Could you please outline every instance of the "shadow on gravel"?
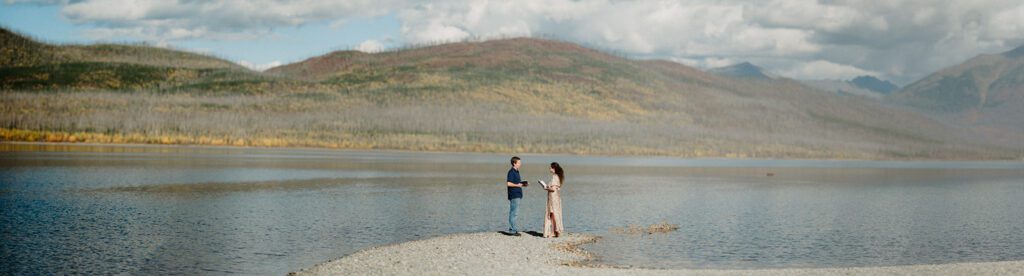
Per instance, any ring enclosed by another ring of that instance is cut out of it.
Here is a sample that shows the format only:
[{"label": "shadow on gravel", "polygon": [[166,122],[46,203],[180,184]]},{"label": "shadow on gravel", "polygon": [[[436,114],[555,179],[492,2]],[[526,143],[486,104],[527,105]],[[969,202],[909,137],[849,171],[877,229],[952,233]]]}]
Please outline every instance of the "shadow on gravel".
[{"label": "shadow on gravel", "polygon": [[532,236],[537,237],[542,237],[543,235],[544,234],[536,231],[524,231],[524,233],[525,233]]},{"label": "shadow on gravel", "polygon": [[[542,237],[543,235],[542,233],[535,231],[523,231],[519,233],[521,234],[525,234],[536,237]],[[496,232],[506,236],[517,236],[519,235],[515,234],[505,231],[498,231]]]}]

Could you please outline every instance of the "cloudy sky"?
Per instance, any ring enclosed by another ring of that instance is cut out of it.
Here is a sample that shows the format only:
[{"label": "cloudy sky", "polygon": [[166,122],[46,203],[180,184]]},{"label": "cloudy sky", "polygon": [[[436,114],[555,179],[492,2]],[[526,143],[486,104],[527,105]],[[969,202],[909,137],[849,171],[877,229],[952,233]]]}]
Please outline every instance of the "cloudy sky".
[{"label": "cloudy sky", "polygon": [[816,0],[622,1],[594,1],[542,0],[493,1],[479,0],[455,1],[355,0],[343,1],[295,0],[204,1],[182,0],[47,0],[37,1],[6,0],[0,11],[1,25],[46,41],[63,43],[142,42],[217,55],[259,70],[340,49],[356,49],[370,52],[410,44],[517,36],[549,37],[580,43],[595,48],[623,53],[635,58],[663,58],[702,68],[717,67],[748,60],[783,76],[804,79],[846,79],[869,73],[904,85],[937,70],[982,53],[998,53],[1024,45],[1024,1],[1016,0]]}]

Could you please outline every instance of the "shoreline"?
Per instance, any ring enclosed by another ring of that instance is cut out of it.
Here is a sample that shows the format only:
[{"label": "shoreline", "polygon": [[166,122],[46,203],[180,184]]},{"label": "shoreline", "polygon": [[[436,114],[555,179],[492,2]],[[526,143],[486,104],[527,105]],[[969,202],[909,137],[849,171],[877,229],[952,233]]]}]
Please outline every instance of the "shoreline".
[{"label": "shoreline", "polygon": [[369,248],[294,272],[288,275],[388,275],[509,274],[541,275],[545,274],[630,275],[845,275],[853,274],[862,275],[894,274],[901,275],[1024,275],[1024,261],[983,262],[867,267],[806,268],[754,269],[669,269],[623,268],[591,263],[595,257],[577,246],[597,242],[601,238],[588,234],[572,233],[563,238],[546,239],[526,234],[520,237],[507,236],[494,232],[456,234]]},{"label": "shoreline", "polygon": [[[36,141],[8,140],[0,139],[0,144],[36,146],[70,146],[93,147],[111,146],[120,147],[149,148],[169,147],[182,148],[237,150],[252,149],[312,150],[316,151],[323,150],[343,152],[345,151],[358,152],[426,153],[449,154],[502,154],[501,152],[483,151],[454,151],[432,150],[399,149],[385,148],[359,148],[300,146],[269,146],[247,145],[231,145],[180,143],[163,144],[159,143],[89,142],[72,142],[62,141],[58,142]],[[871,159],[849,158],[774,158],[709,156],[699,157],[668,155],[641,155],[619,154],[591,154],[544,152],[523,152],[518,154],[543,156],[548,155],[557,155],[583,157],[618,158],[659,158],[689,160],[731,160],[752,161],[763,160],[768,161],[772,160],[793,161],[822,161],[831,162],[860,161],[899,162],[981,162],[1004,163],[1017,163],[1024,162],[1024,158],[1020,159],[938,159],[934,158],[914,159],[899,159],[891,158]]]}]

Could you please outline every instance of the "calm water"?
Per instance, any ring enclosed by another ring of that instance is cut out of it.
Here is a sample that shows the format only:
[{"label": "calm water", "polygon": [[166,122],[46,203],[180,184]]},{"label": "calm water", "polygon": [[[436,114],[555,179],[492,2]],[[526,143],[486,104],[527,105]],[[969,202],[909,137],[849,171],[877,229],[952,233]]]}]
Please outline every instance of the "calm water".
[{"label": "calm water", "polygon": [[[135,274],[282,274],[373,246],[462,232],[505,230],[507,203],[502,186],[509,156],[479,154],[327,151],[291,149],[236,149],[129,146],[51,146],[0,144],[0,274],[130,273]],[[547,179],[546,164],[558,160],[568,171],[563,198],[567,231],[590,232],[606,237],[588,248],[607,263],[648,267],[740,268],[854,266],[1016,260],[1024,258],[1024,162],[876,162],[736,160],[688,160],[665,158],[619,158],[525,155],[523,174],[528,180]],[[540,230],[545,197],[539,188],[528,187],[519,219],[527,230]],[[681,225],[678,232],[650,235],[621,235],[609,233],[609,228],[663,222]]]}]

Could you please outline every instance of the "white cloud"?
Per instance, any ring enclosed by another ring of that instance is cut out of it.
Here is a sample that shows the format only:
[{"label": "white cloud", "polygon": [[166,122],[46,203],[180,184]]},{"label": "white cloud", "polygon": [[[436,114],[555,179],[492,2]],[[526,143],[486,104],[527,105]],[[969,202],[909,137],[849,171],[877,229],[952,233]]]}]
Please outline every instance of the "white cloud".
[{"label": "white cloud", "polygon": [[53,5],[60,4],[65,5],[71,0],[5,0],[4,3],[9,5],[18,4],[30,4],[49,5]]},{"label": "white cloud", "polygon": [[435,21],[436,22],[430,22],[422,26],[419,26],[414,29],[403,27],[402,32],[405,37],[409,42],[414,44],[448,42],[455,42],[463,40],[469,37],[470,33],[460,28]]},{"label": "white cloud", "polygon": [[264,71],[270,68],[271,68],[282,65],[282,62],[276,60],[268,63],[260,64],[256,64],[245,60],[241,60],[237,63],[252,70],[259,71]]},{"label": "white cloud", "polygon": [[879,76],[877,72],[868,71],[852,66],[834,63],[829,61],[821,60],[814,60],[816,61],[807,62],[790,69],[781,71],[780,74],[789,78],[815,80],[823,79],[834,80],[848,80],[858,76],[868,75]]},{"label": "white cloud", "polygon": [[66,16],[76,20],[81,23],[95,21],[130,21],[144,19],[149,12],[165,8],[173,8],[173,2],[164,2],[148,0],[141,0],[137,1],[129,0],[95,0],[91,1],[87,1],[71,3],[63,8],[62,12]]},{"label": "white cloud", "polygon": [[376,40],[370,39],[372,40],[367,40],[357,45],[354,49],[366,53],[374,53],[379,52],[384,50],[384,44]]},{"label": "white cloud", "polygon": [[96,37],[104,35],[145,39],[161,38],[165,40],[174,40],[198,38],[223,40],[236,39],[249,39],[270,33],[274,28],[301,25],[306,23],[322,21],[343,22],[347,18],[371,17],[386,14],[393,6],[391,1],[356,0],[341,1],[298,0],[294,1],[258,0],[247,1],[237,0],[211,1],[169,0],[84,0],[63,2],[62,15],[75,23],[96,25],[95,31],[91,36]]},{"label": "white cloud", "polygon": [[868,73],[905,83],[978,54],[1002,51],[1024,43],[1024,2],[1012,0],[977,1],[965,0],[831,1],[801,0],[645,1],[540,1],[525,0],[512,2],[472,1],[433,3],[400,10],[403,24],[403,39],[408,42],[423,42],[506,35],[545,34],[638,56],[659,57],[702,66],[721,65],[721,60],[752,61],[774,71],[800,72],[794,64],[809,64],[802,67],[826,70],[819,74],[810,71],[794,75],[817,76],[844,76],[860,73]]},{"label": "white cloud", "polygon": [[351,19],[393,14],[401,21],[401,36],[398,43],[430,43],[511,36],[549,36],[637,56],[666,58],[704,66],[718,63],[714,60],[751,61],[775,71],[794,71],[797,64],[832,64],[882,73],[882,77],[905,83],[978,54],[1004,51],[1024,43],[1024,2],[1017,0],[904,0],[882,1],[834,0],[732,0],[700,1],[530,0],[508,1],[469,0],[460,1],[368,0],[337,1],[315,0],[278,1],[274,0],[241,1],[137,0],[26,1],[6,0],[20,3],[29,2],[63,5],[62,14],[73,22],[90,25],[89,37],[100,39],[186,40],[191,39],[223,40],[248,39],[272,34],[281,27],[298,26],[312,22],[327,22],[336,27]]},{"label": "white cloud", "polygon": [[700,63],[700,67],[707,68],[716,68],[723,67],[739,63],[734,60],[726,58],[706,58]]},{"label": "white cloud", "polygon": [[1012,37],[1024,33],[1024,5],[1020,5],[1015,8],[1008,9],[997,12],[991,17],[989,27],[985,28],[985,38],[993,40],[1000,40],[1007,37]]},{"label": "white cloud", "polygon": [[700,60],[684,58],[676,57],[669,57],[668,60],[678,63],[693,67],[699,67],[701,63],[701,61]]},{"label": "white cloud", "polygon": [[821,45],[809,41],[810,31],[798,29],[764,29],[763,28],[748,28],[736,33],[732,40],[739,45],[738,50],[745,52],[759,53],[763,55],[784,57],[815,53],[821,50]]}]

